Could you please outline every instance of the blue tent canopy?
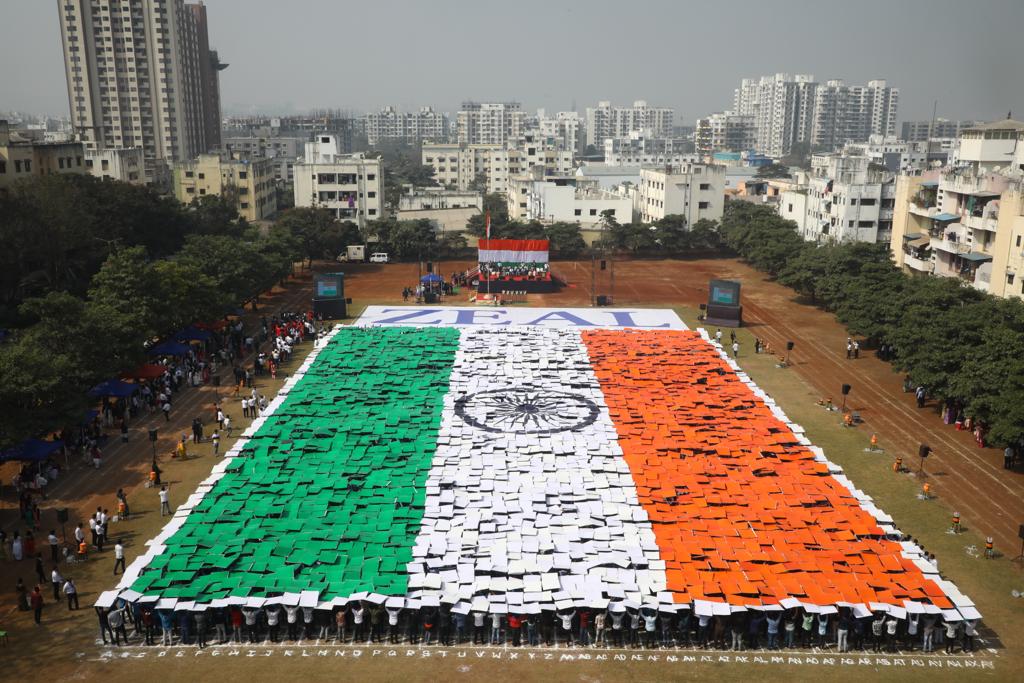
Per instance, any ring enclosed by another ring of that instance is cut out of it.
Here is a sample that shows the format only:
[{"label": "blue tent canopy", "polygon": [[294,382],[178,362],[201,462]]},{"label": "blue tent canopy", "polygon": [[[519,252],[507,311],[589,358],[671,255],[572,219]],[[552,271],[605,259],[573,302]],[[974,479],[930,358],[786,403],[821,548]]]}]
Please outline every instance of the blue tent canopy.
[{"label": "blue tent canopy", "polygon": [[190,326],[173,335],[171,338],[180,342],[185,342],[193,340],[202,341],[206,341],[212,337],[212,333],[207,330],[200,329],[193,326]]},{"label": "blue tent canopy", "polygon": [[149,356],[182,356],[187,354],[190,347],[186,344],[180,342],[170,341],[166,341],[161,343],[149,350]]},{"label": "blue tent canopy", "polygon": [[443,282],[443,278],[435,273],[429,273],[421,278],[421,283],[438,283]]},{"label": "blue tent canopy", "polygon": [[131,396],[137,389],[137,385],[129,383],[116,379],[112,379],[101,383],[89,390],[88,395],[92,397],[101,397],[112,396],[120,398]]},{"label": "blue tent canopy", "polygon": [[59,440],[55,441],[45,441],[37,439],[27,439],[27,440],[15,446],[0,452],[0,462],[5,462],[9,460],[16,460],[26,462],[38,462],[44,460],[62,447],[63,442]]}]

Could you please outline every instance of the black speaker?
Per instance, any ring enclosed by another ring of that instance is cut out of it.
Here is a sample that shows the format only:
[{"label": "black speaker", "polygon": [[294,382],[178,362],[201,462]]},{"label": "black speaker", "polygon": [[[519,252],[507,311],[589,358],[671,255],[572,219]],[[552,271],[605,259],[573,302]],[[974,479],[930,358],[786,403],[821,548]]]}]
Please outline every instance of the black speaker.
[{"label": "black speaker", "polygon": [[596,302],[597,306],[605,306],[609,305],[608,297],[605,295],[598,295],[596,298]]},{"label": "black speaker", "polygon": [[432,262],[428,261],[426,265],[426,272],[428,273],[432,273],[433,271],[433,266]]},{"label": "black speaker", "polygon": [[700,303],[699,306],[699,310],[704,311],[708,310],[707,309],[707,304],[705,303]]},{"label": "black speaker", "polygon": [[600,263],[600,270],[604,271],[606,268],[607,264],[605,260],[601,260]]},{"label": "black speaker", "polygon": [[843,396],[844,394],[844,396],[849,394],[852,388],[850,384],[843,384],[841,390]]},{"label": "black speaker", "polygon": [[157,437],[158,432],[157,428],[150,428],[148,434],[149,432],[149,440],[152,442],[156,442],[158,439],[158,435]]},{"label": "black speaker", "polygon": [[1021,524],[1019,528],[1018,534],[1020,539],[1024,540],[1024,524]]},{"label": "black speaker", "polygon": [[795,343],[792,341],[787,341],[786,345],[786,349],[789,351],[793,350]]},{"label": "black speaker", "polygon": [[56,510],[58,522],[62,523],[66,523],[69,519],[69,515],[68,508],[59,508]]},{"label": "black speaker", "polygon": [[921,444],[919,447],[919,456],[922,458],[926,458],[930,455],[931,449],[927,444]]}]

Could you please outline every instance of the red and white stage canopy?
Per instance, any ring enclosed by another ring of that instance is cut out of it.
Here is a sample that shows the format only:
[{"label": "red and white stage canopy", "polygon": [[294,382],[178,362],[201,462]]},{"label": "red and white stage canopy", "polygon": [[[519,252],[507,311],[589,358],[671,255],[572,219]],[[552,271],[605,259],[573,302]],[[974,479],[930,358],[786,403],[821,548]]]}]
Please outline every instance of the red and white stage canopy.
[{"label": "red and white stage canopy", "polygon": [[549,240],[544,240],[479,239],[479,253],[478,259],[480,263],[547,263],[549,259]]}]

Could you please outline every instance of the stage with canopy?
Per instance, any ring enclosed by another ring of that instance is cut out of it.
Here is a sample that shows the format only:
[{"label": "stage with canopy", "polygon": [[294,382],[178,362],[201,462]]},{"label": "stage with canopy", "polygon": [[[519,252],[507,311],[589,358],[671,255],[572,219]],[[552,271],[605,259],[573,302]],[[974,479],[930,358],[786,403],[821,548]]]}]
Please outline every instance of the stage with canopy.
[{"label": "stage with canopy", "polygon": [[557,290],[557,281],[552,277],[549,261],[549,240],[480,239],[478,246],[478,260],[480,272],[479,292],[499,293],[511,291],[521,291],[531,293],[549,293]]}]

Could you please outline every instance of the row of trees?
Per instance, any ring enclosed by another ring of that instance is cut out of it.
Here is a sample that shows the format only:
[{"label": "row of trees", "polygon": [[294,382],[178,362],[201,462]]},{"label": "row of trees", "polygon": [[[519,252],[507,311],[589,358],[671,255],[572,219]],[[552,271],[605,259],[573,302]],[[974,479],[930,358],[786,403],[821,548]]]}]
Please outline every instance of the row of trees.
[{"label": "row of trees", "polygon": [[887,344],[895,350],[893,365],[938,399],[961,402],[966,412],[989,425],[989,441],[1006,444],[1024,436],[1024,305],[1020,300],[995,298],[965,285],[957,278],[912,277],[900,271],[891,261],[887,246],[861,243],[821,246],[801,240],[792,223],[779,217],[771,208],[739,201],[728,204],[719,230],[724,243],[752,264],[836,315],[853,334],[863,336],[873,345]]},{"label": "row of trees", "polygon": [[354,224],[341,224],[321,209],[295,209],[284,213],[277,225],[263,231],[240,220],[230,202],[206,196],[186,207],[143,188],[75,175],[35,177],[0,195],[0,231],[6,242],[0,274],[4,322],[9,334],[0,351],[0,449],[53,429],[78,424],[88,407],[87,389],[145,361],[145,342],[165,336],[193,322],[218,319],[291,273],[295,261],[336,255],[343,245],[362,239]]}]

